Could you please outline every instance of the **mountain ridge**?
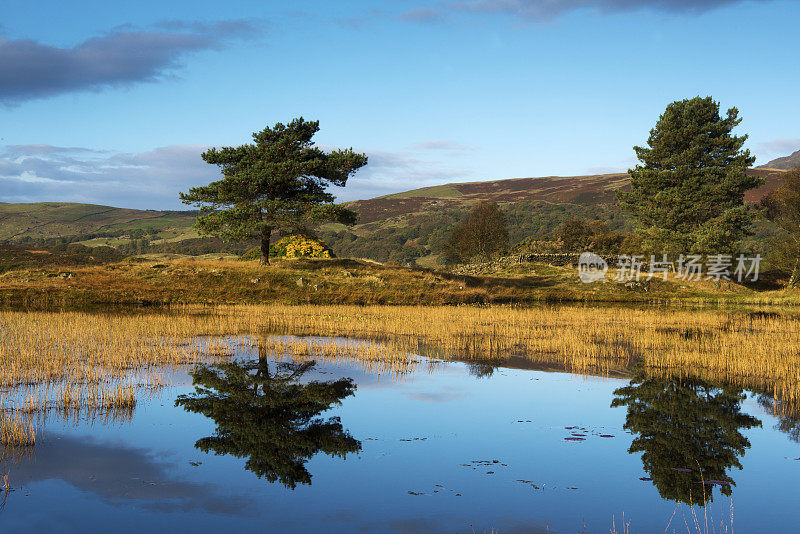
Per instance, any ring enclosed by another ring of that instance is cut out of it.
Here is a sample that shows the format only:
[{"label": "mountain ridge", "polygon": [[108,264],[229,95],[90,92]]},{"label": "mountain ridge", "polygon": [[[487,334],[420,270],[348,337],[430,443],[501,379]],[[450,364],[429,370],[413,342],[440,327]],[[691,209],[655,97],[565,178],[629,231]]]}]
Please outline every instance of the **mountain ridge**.
[{"label": "mountain ridge", "polygon": [[774,159],[765,164],[758,167],[760,169],[767,169],[790,170],[800,167],[800,149],[787,156]]}]

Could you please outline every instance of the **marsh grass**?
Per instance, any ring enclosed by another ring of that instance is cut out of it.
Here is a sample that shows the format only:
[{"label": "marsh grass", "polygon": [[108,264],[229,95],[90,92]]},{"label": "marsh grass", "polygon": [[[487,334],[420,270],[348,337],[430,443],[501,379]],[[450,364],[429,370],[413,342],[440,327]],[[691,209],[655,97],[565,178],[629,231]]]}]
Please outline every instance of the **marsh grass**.
[{"label": "marsh grass", "polygon": [[724,381],[757,391],[769,393],[779,400],[782,410],[796,412],[800,404],[800,322],[795,312],[764,313],[729,310],[693,310],[650,308],[543,307],[537,308],[486,307],[418,307],[272,306],[261,309],[264,328],[271,332],[368,339],[388,344],[401,352],[420,354],[435,348],[435,354],[442,359],[503,361],[514,358],[553,364],[573,372],[607,375],[627,371],[637,366],[654,376],[699,378],[712,381]]},{"label": "marsh grass", "polygon": [[[223,361],[242,349],[262,356],[355,363],[367,372],[386,373],[396,378],[442,359],[499,363],[513,360],[547,364],[576,373],[619,376],[638,366],[651,376],[696,378],[727,382],[772,396],[780,413],[800,413],[800,321],[795,311],[784,310],[765,312],[716,309],[557,307],[518,308],[502,306],[423,306],[281,305],[239,306],[184,306],[165,312],[114,313],[0,311],[0,412],[11,418],[0,440],[12,442],[31,432],[19,419],[48,416],[124,419],[131,415],[139,394],[155,392],[169,382],[169,370],[189,369],[199,362]],[[432,361],[415,355],[434,356]]]},{"label": "marsh grass", "polygon": [[[154,391],[164,385],[164,369],[186,369],[201,360],[210,361],[227,358],[230,353],[224,338],[194,339],[205,323],[216,336],[224,331],[215,327],[215,320],[200,313],[163,315],[90,313],[36,313],[3,311],[0,316],[0,412],[30,418],[44,414],[57,415],[63,419],[76,419],[80,417],[112,419],[129,419],[137,400],[137,394]],[[0,433],[0,442],[14,443],[17,433],[9,431]]]},{"label": "marsh grass", "polygon": [[375,342],[342,338],[301,337],[286,335],[265,337],[249,336],[240,340],[239,349],[252,356],[266,353],[270,358],[289,359],[296,361],[319,361],[335,364],[344,364],[358,368],[367,373],[380,375],[388,375],[395,381],[416,371],[434,372],[439,361],[420,357],[409,352],[403,352],[388,345]]},{"label": "marsh grass", "polygon": [[0,417],[0,442],[11,447],[27,447],[35,445],[36,439],[36,429],[33,423],[27,418],[12,414],[3,413]]},{"label": "marsh grass", "polygon": [[112,264],[75,267],[66,272],[60,267],[45,265],[0,272],[0,305],[42,309],[82,309],[99,306],[169,305],[177,303],[243,303],[396,305],[532,304],[537,303],[590,302],[689,303],[700,304],[719,303],[800,305],[800,292],[757,289],[728,282],[697,281],[689,282],[671,276],[668,281],[654,279],[643,289],[631,289],[617,283],[581,284],[576,268],[534,264],[520,264],[491,276],[462,274],[418,268],[383,265],[373,262],[349,259],[305,259],[276,261],[269,269],[263,269],[255,262],[140,257]]}]

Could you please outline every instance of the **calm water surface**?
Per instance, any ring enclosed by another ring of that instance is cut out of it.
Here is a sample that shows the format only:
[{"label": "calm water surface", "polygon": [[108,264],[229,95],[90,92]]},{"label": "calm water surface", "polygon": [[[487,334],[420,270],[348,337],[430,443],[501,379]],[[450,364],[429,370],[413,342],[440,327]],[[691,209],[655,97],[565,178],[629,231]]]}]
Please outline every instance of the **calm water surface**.
[{"label": "calm water surface", "polygon": [[[175,405],[176,398],[194,392],[191,376],[176,376],[176,386],[139,401],[130,422],[49,422],[31,455],[4,461],[12,487],[0,511],[0,532],[440,532],[601,532],[608,532],[614,518],[619,532],[623,515],[632,532],[696,532],[692,509],[705,532],[704,510],[687,504],[710,501],[706,510],[714,516],[707,530],[721,532],[720,520],[737,532],[795,532],[800,514],[792,496],[800,473],[800,447],[784,424],[766,412],[757,396],[708,384],[623,380],[445,363],[398,378],[365,372],[353,365],[322,363],[310,367],[282,366],[264,361],[206,375],[216,385]],[[320,413],[319,407],[339,397],[342,403]],[[357,386],[351,392],[345,378]]]}]

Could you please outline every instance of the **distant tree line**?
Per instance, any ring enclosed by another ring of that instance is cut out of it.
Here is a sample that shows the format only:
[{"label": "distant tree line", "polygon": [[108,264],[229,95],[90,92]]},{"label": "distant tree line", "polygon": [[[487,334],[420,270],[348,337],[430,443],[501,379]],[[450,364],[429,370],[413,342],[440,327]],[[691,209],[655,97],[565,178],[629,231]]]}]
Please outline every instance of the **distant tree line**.
[{"label": "distant tree line", "polygon": [[337,256],[344,257],[369,258],[379,261],[403,264],[413,264],[418,259],[427,255],[441,253],[453,227],[464,217],[465,212],[457,209],[450,209],[434,214],[416,214],[405,217],[403,226],[383,227],[381,221],[360,226],[358,235],[347,228],[321,230],[318,235],[334,252]]}]

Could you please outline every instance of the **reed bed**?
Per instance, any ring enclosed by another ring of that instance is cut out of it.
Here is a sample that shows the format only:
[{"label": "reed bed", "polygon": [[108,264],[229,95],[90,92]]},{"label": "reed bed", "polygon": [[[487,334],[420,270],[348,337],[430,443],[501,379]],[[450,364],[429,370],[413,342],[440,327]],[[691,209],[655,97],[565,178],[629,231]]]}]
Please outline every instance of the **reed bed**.
[{"label": "reed bed", "polygon": [[432,363],[417,356],[498,363],[515,360],[552,364],[571,372],[603,375],[625,373],[637,365],[651,375],[721,380],[774,396],[783,412],[800,413],[800,320],[793,312],[599,307],[430,307],[418,306],[272,305],[242,306],[185,306],[164,312],[114,313],[0,311],[0,413],[25,414],[52,412],[75,418],[79,412],[118,412],[119,418],[132,411],[141,390],[156,390],[169,382],[167,369],[192,368],[196,363],[228,359],[237,348],[277,357],[357,363],[366,371],[391,374],[397,377]]},{"label": "reed bed", "polygon": [[27,447],[35,445],[36,439],[36,427],[29,419],[14,415],[2,414],[0,417],[0,443],[14,447]]},{"label": "reed bed", "polygon": [[[231,352],[226,341],[217,337],[197,339],[196,335],[205,333],[204,323],[216,337],[225,330],[215,327],[215,319],[196,312],[184,314],[144,314],[38,313],[1,311],[0,319],[0,412],[11,417],[25,416],[28,420],[55,413],[63,420],[87,417],[91,419],[122,420],[130,419],[139,393],[156,390],[164,385],[164,369],[177,369],[190,367],[199,361],[211,361],[228,357]],[[15,426],[9,422],[8,433],[0,426],[0,443],[17,444]]]},{"label": "reed bed", "polygon": [[648,373],[661,376],[699,378],[714,381],[722,380],[750,389],[773,394],[787,411],[797,413],[800,406],[800,320],[794,313],[753,311],[564,307],[520,308],[498,307],[409,307],[273,306],[261,310],[267,331],[376,340],[391,344],[398,350],[417,354],[426,353],[445,359],[501,361],[516,358],[554,364],[572,372],[602,374],[629,370],[638,365]]}]

